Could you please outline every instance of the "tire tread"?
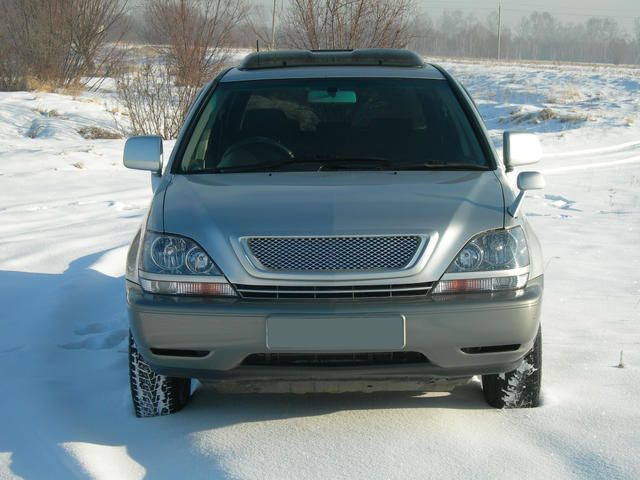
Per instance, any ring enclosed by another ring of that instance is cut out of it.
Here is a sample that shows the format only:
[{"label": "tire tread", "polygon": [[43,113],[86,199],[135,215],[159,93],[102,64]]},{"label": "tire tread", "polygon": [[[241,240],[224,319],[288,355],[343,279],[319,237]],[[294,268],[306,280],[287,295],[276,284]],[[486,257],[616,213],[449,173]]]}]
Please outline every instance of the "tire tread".
[{"label": "tire tread", "polygon": [[152,417],[172,414],[182,409],[186,404],[190,395],[191,379],[169,377],[155,373],[139,352],[130,332],[129,337],[129,373],[131,394],[135,413],[137,417]]}]

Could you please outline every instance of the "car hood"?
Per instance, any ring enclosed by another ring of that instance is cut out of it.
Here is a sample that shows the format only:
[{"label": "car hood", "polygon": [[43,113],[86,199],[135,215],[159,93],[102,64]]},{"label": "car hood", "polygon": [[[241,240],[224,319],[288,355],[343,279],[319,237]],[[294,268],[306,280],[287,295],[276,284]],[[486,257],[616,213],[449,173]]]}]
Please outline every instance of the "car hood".
[{"label": "car hood", "polygon": [[[492,171],[450,171],[414,172],[314,172],[175,175],[167,188],[164,201],[164,228],[166,232],[188,236],[200,244],[233,283],[268,283],[270,275],[248,269],[238,249],[238,238],[256,236],[322,236],[412,234],[429,235],[431,243],[428,262],[424,262],[420,271],[380,274],[391,282],[435,281],[442,275],[457,253],[469,239],[479,232],[504,226],[504,204],[502,187]],[[335,280],[340,282],[342,274],[334,274]],[[406,275],[416,276],[407,281]]]}]

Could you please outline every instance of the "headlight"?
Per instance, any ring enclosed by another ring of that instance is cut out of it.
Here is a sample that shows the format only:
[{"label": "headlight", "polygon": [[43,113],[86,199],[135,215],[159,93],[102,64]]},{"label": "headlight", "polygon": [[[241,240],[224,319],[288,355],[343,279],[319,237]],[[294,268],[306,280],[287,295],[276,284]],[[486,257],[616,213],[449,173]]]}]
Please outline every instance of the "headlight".
[{"label": "headlight", "polygon": [[508,230],[499,230],[487,232],[474,237],[461,251],[446,272],[449,273],[476,272],[483,271],[506,270],[521,268],[529,265],[529,257],[527,245],[522,227],[516,227]]},{"label": "headlight", "polygon": [[144,290],[151,293],[178,295],[236,296],[235,292],[222,273],[202,247],[192,240],[182,236],[158,233],[147,230],[143,243],[139,276],[141,285]]},{"label": "headlight", "polygon": [[145,237],[143,245],[142,268],[144,272],[156,274],[185,275],[223,275],[204,250],[192,240],[185,237],[147,231]]},{"label": "headlight", "polygon": [[433,291],[434,294],[446,293],[488,292],[519,289],[525,287],[528,279],[529,254],[525,236],[520,226],[506,230],[495,230],[478,235],[468,242],[459,253]]}]

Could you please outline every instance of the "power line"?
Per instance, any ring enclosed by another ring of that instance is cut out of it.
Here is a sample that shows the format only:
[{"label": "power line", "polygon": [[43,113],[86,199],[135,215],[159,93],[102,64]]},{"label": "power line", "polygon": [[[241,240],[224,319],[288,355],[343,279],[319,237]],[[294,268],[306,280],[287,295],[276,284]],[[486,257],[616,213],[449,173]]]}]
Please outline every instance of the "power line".
[{"label": "power line", "polygon": [[275,49],[275,20],[276,16],[277,0],[273,0],[272,20],[271,27],[271,42],[270,49],[273,50]]},{"label": "power line", "polygon": [[497,59],[500,60],[501,56],[501,44],[502,22],[502,4],[503,3],[499,2],[498,7],[498,24],[497,45]]}]

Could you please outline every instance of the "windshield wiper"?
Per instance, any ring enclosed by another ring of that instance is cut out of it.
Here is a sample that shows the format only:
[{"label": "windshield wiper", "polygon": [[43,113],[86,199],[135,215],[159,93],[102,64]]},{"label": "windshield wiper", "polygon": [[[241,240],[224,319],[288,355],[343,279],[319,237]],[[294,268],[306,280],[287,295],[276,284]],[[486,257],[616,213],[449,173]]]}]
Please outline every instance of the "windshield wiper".
[{"label": "windshield wiper", "polygon": [[301,163],[309,163],[309,161],[303,161],[291,159],[288,159],[284,161],[269,163],[222,167],[217,167],[199,171],[199,173],[231,173],[254,172],[270,172],[285,166]]},{"label": "windshield wiper", "polygon": [[232,173],[263,172],[274,172],[289,166],[308,164],[320,164],[318,171],[359,170],[357,171],[374,170],[378,171],[382,170],[399,171],[438,170],[483,171],[490,170],[490,167],[483,165],[460,163],[432,163],[428,162],[420,163],[395,165],[391,160],[375,157],[322,156],[318,155],[313,157],[295,158],[271,163],[221,167],[199,170],[193,173]]},{"label": "windshield wiper", "polygon": [[427,162],[425,163],[421,163],[398,165],[394,169],[399,171],[421,170],[458,170],[465,171],[463,170],[476,171],[485,171],[490,170],[490,167],[484,165],[461,163],[431,163]]},{"label": "windshield wiper", "polygon": [[253,172],[270,172],[277,171],[287,166],[307,164],[321,164],[317,171],[328,170],[346,170],[357,169],[362,170],[362,167],[358,167],[348,164],[377,163],[379,166],[371,167],[367,167],[366,170],[374,169],[379,170],[383,167],[391,167],[390,161],[385,159],[370,157],[357,157],[325,156],[317,155],[319,156],[289,159],[278,162],[237,166],[219,167],[197,171],[200,173],[230,173]]},{"label": "windshield wiper", "polygon": [[[392,162],[387,159],[375,157],[361,157],[339,156],[328,156],[326,157],[320,156],[315,157],[324,164],[319,167],[318,171],[345,170],[379,170],[388,169],[392,166]],[[377,164],[374,166],[369,166],[364,169],[362,164],[367,163],[372,164]]]}]

